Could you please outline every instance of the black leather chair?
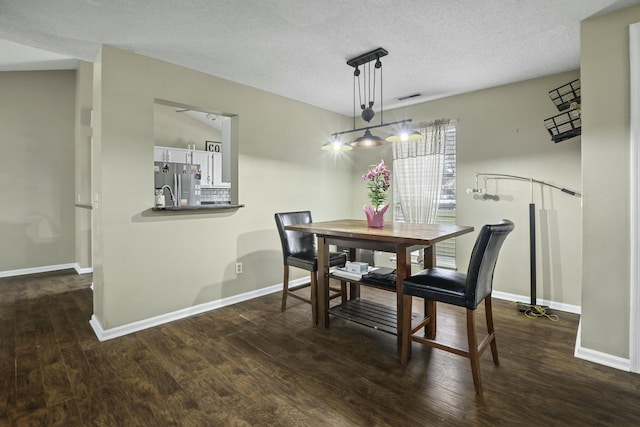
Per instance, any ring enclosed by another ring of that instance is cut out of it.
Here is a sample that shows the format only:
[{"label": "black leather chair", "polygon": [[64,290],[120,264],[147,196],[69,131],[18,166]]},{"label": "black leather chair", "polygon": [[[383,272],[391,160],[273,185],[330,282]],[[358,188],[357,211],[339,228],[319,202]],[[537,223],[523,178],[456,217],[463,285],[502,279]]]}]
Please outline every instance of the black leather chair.
[{"label": "black leather chair", "polygon": [[[287,295],[311,304],[314,324],[318,323],[317,303],[317,276],[318,264],[315,234],[286,230],[284,226],[297,224],[312,223],[311,211],[278,213],[274,214],[282,246],[284,269],[283,289],[281,311],[286,310]],[[289,288],[289,267],[296,267],[310,272],[310,282]],[[347,254],[343,252],[329,252],[330,266],[344,266],[347,260]],[[340,289],[330,287],[330,299],[342,296],[342,302],[346,302],[346,282],[342,280]],[[298,289],[311,287],[311,298],[306,298],[295,293]]]},{"label": "black leather chair", "polygon": [[[489,344],[490,346],[494,364],[499,364],[492,314],[491,298],[493,274],[500,249],[507,236],[514,228],[514,224],[508,220],[502,220],[499,224],[483,226],[478,236],[473,249],[468,269],[466,274],[451,270],[439,268],[426,269],[404,280],[403,285],[402,363],[407,364],[411,357],[411,345],[413,341],[432,347],[444,350],[470,359],[474,385],[477,394],[482,394],[482,387],[479,358]],[[466,350],[442,343],[436,340],[436,302],[441,302],[466,308],[468,349]],[[474,314],[477,307],[484,300],[488,335],[479,344],[475,325]],[[425,318],[412,328],[411,321],[413,296],[425,299]],[[426,325],[426,336],[420,336],[415,334]]]}]

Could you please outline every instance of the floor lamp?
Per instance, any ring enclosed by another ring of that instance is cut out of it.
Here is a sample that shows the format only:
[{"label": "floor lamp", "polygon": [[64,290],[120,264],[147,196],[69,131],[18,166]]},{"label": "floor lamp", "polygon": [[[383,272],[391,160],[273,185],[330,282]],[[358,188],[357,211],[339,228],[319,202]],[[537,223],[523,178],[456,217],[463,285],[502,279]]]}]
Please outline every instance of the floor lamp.
[{"label": "floor lamp", "polygon": [[[534,315],[538,315],[549,314],[545,307],[539,307],[536,301],[537,297],[536,280],[536,267],[537,263],[536,258],[535,219],[534,184],[538,184],[556,189],[567,194],[580,198],[581,194],[563,187],[535,179],[514,175],[494,173],[475,173],[475,188],[466,190],[469,193],[477,193],[486,198],[498,200],[498,196],[486,194],[486,181],[489,179],[501,180],[499,179],[525,181],[530,183],[529,223],[530,253],[530,304],[520,303],[516,303],[518,310],[522,312],[529,312]],[[479,177],[483,177],[485,182],[483,188],[479,187]]]}]

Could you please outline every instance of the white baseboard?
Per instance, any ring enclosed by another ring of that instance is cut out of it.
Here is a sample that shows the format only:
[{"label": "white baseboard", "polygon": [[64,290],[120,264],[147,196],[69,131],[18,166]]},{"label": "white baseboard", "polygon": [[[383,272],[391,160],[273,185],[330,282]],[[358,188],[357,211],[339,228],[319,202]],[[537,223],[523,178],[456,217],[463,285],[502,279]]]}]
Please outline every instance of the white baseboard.
[{"label": "white baseboard", "polygon": [[[98,319],[94,316],[92,316],[90,323],[96,335],[100,341],[104,341],[177,320],[255,298],[282,290],[282,284],[277,284],[269,287],[222,299],[194,306],[146,319],[134,322],[105,330]],[[573,313],[580,314],[580,307],[571,305],[551,302],[541,300],[538,304],[548,306],[554,309]],[[529,297],[494,291],[492,294],[494,298],[512,301],[527,301]],[[307,277],[290,281],[290,286],[295,286],[309,280]]]},{"label": "white baseboard", "polygon": [[27,275],[41,273],[64,270],[69,269],[73,269],[79,274],[83,274],[92,273],[92,267],[84,268],[80,267],[78,263],[67,263],[69,264],[64,264],[45,266],[3,271],[0,271],[0,278]]},{"label": "white baseboard", "polygon": [[[630,360],[582,347],[580,342],[581,320],[578,327],[574,353],[574,357],[602,365],[630,372]],[[537,304],[542,306],[546,306],[552,309],[577,314],[581,314],[581,307],[573,305],[538,299]],[[492,297],[503,300],[530,303],[530,297],[495,291],[492,291]]]},{"label": "white baseboard", "polygon": [[84,274],[93,273],[93,271],[92,267],[80,267],[79,264],[75,263],[74,266],[75,269],[78,274],[80,275]]},{"label": "white baseboard", "polygon": [[[269,294],[281,291],[283,286],[281,283],[268,287],[215,301],[205,303],[172,312],[105,330],[96,316],[92,316],[90,323],[98,339],[103,341],[119,337],[160,325],[224,307]],[[295,286],[309,281],[307,277],[290,281],[290,286]]]},{"label": "white baseboard", "polygon": [[585,348],[581,346],[581,322],[580,320],[574,353],[574,357],[578,358],[602,365],[625,371],[630,372],[631,370],[631,364],[630,360],[598,351]]},{"label": "white baseboard", "polygon": [[[581,307],[579,306],[539,299],[537,299],[537,305],[544,306],[557,310],[577,314],[581,314]],[[497,291],[493,291],[491,297],[504,300],[517,302],[530,303],[530,297],[502,292]]]}]

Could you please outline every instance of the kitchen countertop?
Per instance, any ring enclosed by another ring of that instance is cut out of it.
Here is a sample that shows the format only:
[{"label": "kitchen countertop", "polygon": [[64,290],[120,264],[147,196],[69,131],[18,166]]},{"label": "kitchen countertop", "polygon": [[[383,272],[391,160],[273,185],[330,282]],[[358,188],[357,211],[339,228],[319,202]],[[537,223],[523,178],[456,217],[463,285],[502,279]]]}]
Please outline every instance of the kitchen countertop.
[{"label": "kitchen countertop", "polygon": [[216,204],[206,204],[198,206],[182,206],[176,207],[172,206],[162,207],[153,207],[152,210],[155,211],[201,211],[222,210],[242,208],[246,205],[242,204],[214,203]]}]

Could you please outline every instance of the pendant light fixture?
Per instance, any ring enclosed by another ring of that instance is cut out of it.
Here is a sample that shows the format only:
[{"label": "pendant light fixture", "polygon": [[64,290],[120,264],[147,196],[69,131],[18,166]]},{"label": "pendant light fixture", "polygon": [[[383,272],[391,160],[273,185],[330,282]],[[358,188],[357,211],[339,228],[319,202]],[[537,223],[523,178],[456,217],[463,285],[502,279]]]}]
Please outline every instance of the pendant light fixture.
[{"label": "pendant light fixture", "polygon": [[[352,130],[332,133],[332,140],[324,144],[321,148],[328,151],[347,151],[354,147],[358,148],[379,146],[385,143],[384,139],[371,133],[371,129],[400,124],[399,133],[389,136],[385,141],[396,142],[421,139],[422,135],[410,127],[411,118],[384,124],[383,117],[382,88],[382,64],[380,59],[389,53],[382,47],[348,60],[346,64],[354,68],[353,77],[353,117],[354,125]],[[376,84],[379,88],[380,118],[380,124],[367,126],[355,129],[356,115],[356,99],[361,111],[361,117],[365,122],[370,123],[376,115],[374,108],[376,104]],[[363,131],[363,135],[357,138],[349,145],[340,139],[340,135]]]}]

